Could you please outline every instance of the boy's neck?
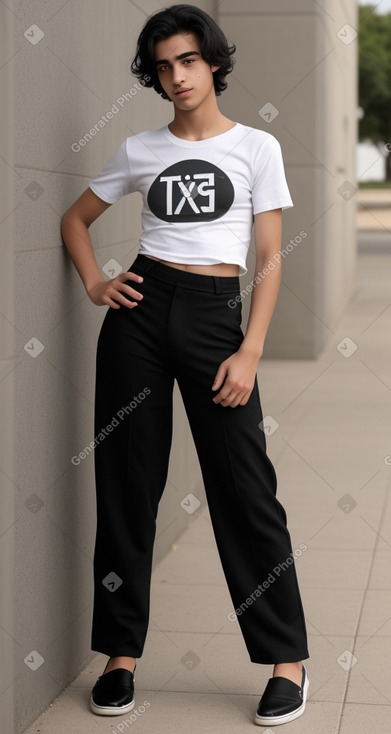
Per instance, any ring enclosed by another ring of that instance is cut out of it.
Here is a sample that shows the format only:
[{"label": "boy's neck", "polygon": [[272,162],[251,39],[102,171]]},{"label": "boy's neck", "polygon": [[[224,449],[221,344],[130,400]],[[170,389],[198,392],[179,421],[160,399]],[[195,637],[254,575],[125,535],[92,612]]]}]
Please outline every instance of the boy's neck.
[{"label": "boy's neck", "polygon": [[191,141],[203,140],[223,133],[234,127],[235,123],[221,113],[214,98],[215,104],[206,105],[202,105],[192,110],[182,110],[176,107],[174,119],[169,125],[169,129],[171,133],[178,137]]}]

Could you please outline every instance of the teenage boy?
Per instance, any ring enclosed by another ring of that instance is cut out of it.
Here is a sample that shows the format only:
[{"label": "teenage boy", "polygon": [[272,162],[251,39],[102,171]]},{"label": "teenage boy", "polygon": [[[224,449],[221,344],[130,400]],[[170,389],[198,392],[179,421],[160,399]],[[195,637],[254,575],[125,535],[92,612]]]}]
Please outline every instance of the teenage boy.
[{"label": "teenage boy", "polygon": [[[95,590],[91,648],[110,657],[93,689],[90,705],[95,714],[124,715],[133,708],[135,659],[141,657],[148,627],[151,566],[158,504],[166,483],[172,431],[172,389],[177,379],[198,454],[216,542],[236,614],[252,662],[275,665],[255,715],[255,723],[266,726],[287,723],[304,713],[309,680],[302,660],[309,657],[305,623],[285,511],[276,496],[277,481],[273,465],[267,455],[256,371],[279,291],[280,278],[281,210],[292,206],[279,144],[271,134],[230,120],[219,111],[216,98],[226,87],[225,76],[232,70],[234,49],[209,15],[192,5],[176,5],[151,15],[140,34],[132,70],[142,82],[173,103],[174,118],[167,126],[127,138],[88,188],[63,216],[62,231],[66,247],[93,304],[108,307],[98,340],[95,415],[95,436],[122,409],[121,422],[95,449],[97,527],[94,566]],[[105,210],[123,196],[137,191],[143,195],[142,230],[138,254],[128,271],[106,282],[96,262],[88,228]],[[246,334],[241,329],[240,275],[246,273],[246,259],[253,222],[255,226],[256,265]],[[258,277],[272,259],[276,266],[264,277]],[[133,410],[122,410],[134,400]]]}]

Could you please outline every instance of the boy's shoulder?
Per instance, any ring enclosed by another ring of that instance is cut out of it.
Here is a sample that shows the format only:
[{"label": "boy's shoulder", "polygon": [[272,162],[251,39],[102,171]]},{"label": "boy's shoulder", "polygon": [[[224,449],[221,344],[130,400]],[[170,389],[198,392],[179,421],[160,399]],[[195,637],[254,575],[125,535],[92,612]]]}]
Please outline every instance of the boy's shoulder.
[{"label": "boy's shoulder", "polygon": [[[239,138],[238,143],[243,145],[247,144],[252,147],[254,146],[258,147],[266,143],[279,145],[277,138],[272,134],[262,129],[256,128],[237,122],[236,125]],[[142,131],[126,138],[126,143],[131,145],[139,143],[144,144],[151,144],[163,141],[167,144],[168,140],[166,133],[168,126],[165,125],[160,128]]]},{"label": "boy's shoulder", "polygon": [[161,139],[164,134],[164,130],[166,129],[167,125],[157,129],[145,130],[138,133],[134,133],[134,134],[126,138],[126,142],[137,142],[135,141],[145,142],[148,140],[157,140]]},{"label": "boy's shoulder", "polygon": [[240,128],[241,127],[245,135],[244,139],[248,139],[249,144],[254,144],[258,146],[268,143],[271,145],[275,144],[279,145],[279,142],[275,136],[269,132],[263,129],[252,127],[247,125],[241,124]]}]

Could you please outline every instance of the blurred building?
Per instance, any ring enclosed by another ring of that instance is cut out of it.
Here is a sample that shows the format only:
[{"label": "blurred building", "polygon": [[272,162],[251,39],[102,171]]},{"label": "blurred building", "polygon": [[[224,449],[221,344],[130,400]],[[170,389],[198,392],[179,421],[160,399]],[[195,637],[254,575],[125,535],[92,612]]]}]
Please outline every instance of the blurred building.
[{"label": "blurred building", "polygon": [[385,158],[379,150],[379,148],[370,141],[365,141],[357,144],[357,178],[362,182],[376,181],[378,182],[385,181],[386,171]]}]

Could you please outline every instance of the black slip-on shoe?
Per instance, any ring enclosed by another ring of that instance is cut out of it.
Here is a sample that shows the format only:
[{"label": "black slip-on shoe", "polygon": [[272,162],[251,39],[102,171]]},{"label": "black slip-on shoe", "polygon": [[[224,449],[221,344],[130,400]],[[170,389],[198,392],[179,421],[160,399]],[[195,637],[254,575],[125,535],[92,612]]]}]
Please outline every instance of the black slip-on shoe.
[{"label": "black slip-on shoe", "polygon": [[126,714],[132,710],[135,704],[134,693],[135,670],[133,673],[128,670],[122,668],[118,668],[106,673],[102,674],[97,680],[93,688],[90,699],[90,707],[92,712],[96,714],[109,716]]},{"label": "black slip-on shoe", "polygon": [[309,681],[304,664],[302,667],[302,678],[301,687],[283,676],[278,676],[270,678],[262,695],[255,718],[255,723],[262,726],[271,726],[287,723],[299,717],[304,713],[306,703]]}]

